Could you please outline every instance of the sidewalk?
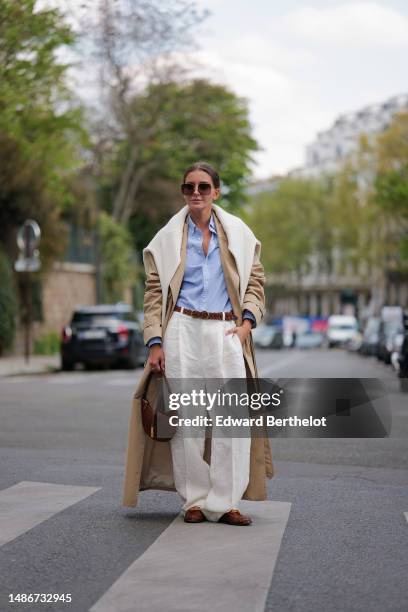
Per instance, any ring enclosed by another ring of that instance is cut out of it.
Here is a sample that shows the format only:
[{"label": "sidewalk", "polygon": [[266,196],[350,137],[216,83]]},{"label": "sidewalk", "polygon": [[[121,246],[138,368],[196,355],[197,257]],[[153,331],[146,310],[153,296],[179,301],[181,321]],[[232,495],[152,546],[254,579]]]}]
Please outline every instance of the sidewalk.
[{"label": "sidewalk", "polygon": [[30,356],[28,364],[26,362],[24,356],[18,356],[0,357],[0,377],[10,376],[20,374],[38,374],[50,372],[60,369],[60,354],[54,354],[56,355],[42,356],[34,355]]}]

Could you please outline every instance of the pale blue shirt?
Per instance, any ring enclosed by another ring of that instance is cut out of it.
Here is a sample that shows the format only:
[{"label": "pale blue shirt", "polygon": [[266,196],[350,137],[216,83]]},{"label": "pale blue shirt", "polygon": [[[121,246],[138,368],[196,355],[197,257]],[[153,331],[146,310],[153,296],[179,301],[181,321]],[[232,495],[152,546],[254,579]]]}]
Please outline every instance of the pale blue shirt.
[{"label": "pale blue shirt", "polygon": [[[211,235],[206,256],[202,247],[203,233],[195,224],[188,214],[188,233],[185,271],[176,304],[177,306],[199,311],[216,312],[231,311],[232,307],[227,290],[219,252],[219,243],[213,213],[210,218],[209,227]],[[254,315],[248,310],[244,310],[242,318],[251,320],[253,328],[257,325]],[[147,346],[162,342],[160,337],[154,337],[149,340]]]}]

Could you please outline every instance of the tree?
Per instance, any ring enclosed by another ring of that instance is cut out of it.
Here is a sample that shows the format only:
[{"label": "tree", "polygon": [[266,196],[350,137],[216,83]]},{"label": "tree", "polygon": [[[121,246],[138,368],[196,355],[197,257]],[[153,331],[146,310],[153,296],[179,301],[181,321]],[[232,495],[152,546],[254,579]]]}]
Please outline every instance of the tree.
[{"label": "tree", "polygon": [[341,275],[353,274],[367,277],[367,271],[375,265],[376,255],[376,243],[374,239],[377,234],[372,208],[372,169],[371,158],[361,154],[365,149],[363,143],[355,159],[347,161],[332,178],[331,211],[331,222],[333,230],[332,248],[333,262],[336,274]]},{"label": "tree", "polygon": [[370,282],[372,294],[376,303],[381,305],[387,298],[387,285],[390,275],[406,271],[408,260],[408,181],[408,112],[397,114],[388,128],[374,137],[361,136],[358,149],[355,154],[337,175],[335,195],[337,212],[336,226],[341,227],[339,245],[344,260],[353,263],[357,274]]},{"label": "tree", "polygon": [[[278,183],[275,190],[262,193],[254,197],[246,219],[262,244],[262,260],[267,272],[275,275],[295,273],[298,280],[310,270],[310,257],[321,248],[327,248],[323,243],[319,244],[319,239],[326,240],[321,223],[323,213],[324,190],[323,185],[311,180],[285,178]],[[315,229],[320,226],[320,235]]]},{"label": "tree", "polygon": [[85,133],[82,127],[80,109],[75,107],[65,83],[66,65],[56,59],[56,51],[62,47],[72,45],[74,41],[74,34],[63,21],[61,13],[55,9],[38,9],[35,0],[0,0],[0,152],[3,161],[0,199],[1,213],[1,239],[5,241],[25,217],[32,216],[41,224],[45,238],[42,244],[43,261],[51,260],[63,247],[60,234],[63,230],[58,222],[61,210],[70,198],[65,177],[81,164],[80,149],[85,139]]},{"label": "tree", "polygon": [[24,152],[28,152],[47,167],[47,161],[53,160],[53,168],[60,162],[66,167],[68,153],[76,145],[72,135],[79,130],[78,120],[80,115],[79,109],[70,107],[73,102],[72,96],[65,83],[65,77],[68,66],[56,59],[56,51],[63,46],[73,45],[75,38],[73,32],[63,21],[62,14],[56,9],[37,10],[35,0],[21,0],[17,3],[12,0],[0,0],[0,131],[6,133],[24,146]]},{"label": "tree", "polygon": [[397,267],[404,268],[408,267],[408,111],[397,115],[387,130],[377,138],[377,152],[378,166],[375,184],[375,202],[388,219],[388,224],[393,235],[394,246],[396,246],[396,254],[394,250],[394,260]]},{"label": "tree", "polygon": [[42,271],[48,269],[52,262],[65,246],[65,232],[59,220],[60,214],[53,196],[52,190],[48,188],[41,161],[31,159],[27,153],[22,152],[23,147],[14,139],[4,134],[0,134],[0,157],[3,161],[0,165],[0,241],[12,259],[16,259],[17,253],[16,236],[18,228],[27,218],[34,218],[39,224],[42,230],[41,251]]},{"label": "tree", "polygon": [[110,153],[105,135],[109,134],[108,141],[126,140],[129,144],[126,161],[116,178],[118,183],[112,196],[114,200],[113,213],[115,219],[125,221],[130,217],[127,212],[129,200],[133,200],[145,171],[142,163],[144,143],[149,136],[149,126],[140,124],[138,114],[132,111],[132,103],[135,97],[146,89],[148,84],[171,80],[176,74],[178,78],[187,71],[177,59],[174,52],[194,45],[194,27],[206,17],[208,11],[198,10],[195,2],[184,0],[165,2],[161,0],[133,0],[129,2],[122,0],[100,0],[96,3],[84,1],[85,13],[82,20],[81,38],[85,43],[82,48],[91,47],[99,69],[98,96],[98,107],[91,110],[97,119],[94,123],[94,145],[96,172],[97,176],[102,176],[101,166],[106,167],[106,161],[110,162]]},{"label": "tree", "polygon": [[[238,211],[246,200],[245,187],[249,177],[252,153],[259,148],[252,136],[246,101],[240,98],[223,86],[199,79],[184,83],[162,83],[149,86],[143,94],[134,98],[131,107],[132,112],[138,119],[140,130],[134,137],[138,143],[126,139],[118,143],[117,155],[111,166],[111,184],[105,184],[106,206],[110,204],[109,194],[117,194],[110,209],[115,219],[124,222],[128,221],[133,229],[139,228],[143,233],[135,235],[139,249],[144,245],[170,215],[183,204],[179,187],[185,167],[200,159],[204,159],[218,168],[222,181],[222,205],[230,211]],[[134,147],[139,151],[138,162],[132,165],[133,173],[126,189],[122,191],[123,182],[122,178]]]},{"label": "tree", "polygon": [[132,261],[132,239],[130,234],[123,225],[117,223],[107,213],[102,213],[99,217],[99,229],[101,240],[101,252],[103,260],[103,268],[102,277],[104,289],[103,294],[103,300],[115,302],[123,299],[124,290],[135,282],[140,271],[136,263]]},{"label": "tree", "polygon": [[4,352],[4,350],[10,348],[13,342],[16,328],[15,314],[17,309],[17,293],[13,277],[12,266],[10,261],[3,249],[0,249],[0,357]]}]

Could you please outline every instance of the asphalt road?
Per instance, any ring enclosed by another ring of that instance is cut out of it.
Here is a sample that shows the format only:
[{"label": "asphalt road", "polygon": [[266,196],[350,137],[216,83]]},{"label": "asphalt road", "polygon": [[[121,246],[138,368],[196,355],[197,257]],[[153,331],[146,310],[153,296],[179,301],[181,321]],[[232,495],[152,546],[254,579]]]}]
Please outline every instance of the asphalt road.
[{"label": "asphalt road", "polygon": [[[138,508],[129,511],[120,507],[131,396],[142,371],[106,371],[61,373],[0,379],[0,584],[0,610],[65,610],[80,612],[90,610],[156,610],[136,578],[164,556],[175,536],[181,547],[179,553],[185,562],[173,564],[161,609],[182,610],[233,610],[226,595],[242,582],[241,609],[234,604],[234,609],[314,612],[318,610],[332,611],[399,612],[408,609],[408,470],[408,398],[399,392],[395,372],[374,360],[337,350],[297,351],[258,352],[259,375],[279,379],[300,378],[306,391],[311,378],[355,377],[380,379],[388,394],[392,417],[392,437],[384,439],[273,439],[272,446],[276,474],[269,484],[269,501],[245,535],[250,540],[243,546],[243,531],[220,525],[186,526],[178,520],[181,501],[176,493],[149,491],[141,494]],[[189,599],[187,586],[192,564],[189,551],[202,549],[219,527],[218,561],[228,554],[215,575],[210,556],[200,574],[206,587],[205,599]],[[72,603],[9,603],[10,593],[72,593]],[[235,546],[242,565],[234,565],[231,560]],[[115,596],[126,591],[127,604]],[[259,537],[256,552],[249,545]]]}]

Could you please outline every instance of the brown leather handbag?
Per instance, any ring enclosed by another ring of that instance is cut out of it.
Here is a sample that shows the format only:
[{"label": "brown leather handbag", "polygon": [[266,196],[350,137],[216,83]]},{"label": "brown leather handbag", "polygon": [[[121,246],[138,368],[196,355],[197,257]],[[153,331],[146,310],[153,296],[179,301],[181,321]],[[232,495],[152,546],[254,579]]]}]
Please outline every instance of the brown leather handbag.
[{"label": "brown leather handbag", "polygon": [[146,382],[145,391],[141,400],[142,420],[144,430],[147,436],[156,441],[169,441],[174,435],[178,426],[169,424],[169,418],[174,412],[168,410],[167,405],[168,393],[170,393],[170,388],[168,380],[165,375],[161,375],[155,372],[151,372]]}]

